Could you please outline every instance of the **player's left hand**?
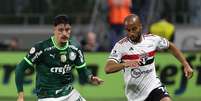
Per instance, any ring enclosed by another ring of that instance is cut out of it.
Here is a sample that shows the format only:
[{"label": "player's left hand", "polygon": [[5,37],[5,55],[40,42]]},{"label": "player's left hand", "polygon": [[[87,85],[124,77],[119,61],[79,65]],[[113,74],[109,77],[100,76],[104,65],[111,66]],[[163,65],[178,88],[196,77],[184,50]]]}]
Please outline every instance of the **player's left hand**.
[{"label": "player's left hand", "polygon": [[185,75],[188,79],[192,78],[193,74],[193,70],[189,64],[187,63],[185,64],[184,65],[184,71]]},{"label": "player's left hand", "polygon": [[91,83],[94,85],[99,85],[103,83],[104,81],[98,77],[94,76],[92,76],[91,79]]}]

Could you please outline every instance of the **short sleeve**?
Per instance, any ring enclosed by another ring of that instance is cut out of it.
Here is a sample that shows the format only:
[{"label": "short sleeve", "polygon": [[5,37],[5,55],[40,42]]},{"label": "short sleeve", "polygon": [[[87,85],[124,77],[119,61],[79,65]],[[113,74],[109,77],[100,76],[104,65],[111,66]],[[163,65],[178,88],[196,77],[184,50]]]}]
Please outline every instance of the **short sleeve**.
[{"label": "short sleeve", "polygon": [[122,62],[121,61],[122,55],[121,49],[121,45],[118,43],[116,43],[111,52],[109,56],[108,60],[112,60],[118,63]]},{"label": "short sleeve", "polygon": [[169,46],[169,41],[165,38],[159,37],[158,35],[157,48],[158,50],[167,49]]},{"label": "short sleeve", "polygon": [[27,62],[31,65],[36,64],[38,63],[40,59],[43,52],[39,47],[39,46],[36,45],[32,47],[29,52],[26,56],[26,57],[23,58],[27,61],[25,62]]}]

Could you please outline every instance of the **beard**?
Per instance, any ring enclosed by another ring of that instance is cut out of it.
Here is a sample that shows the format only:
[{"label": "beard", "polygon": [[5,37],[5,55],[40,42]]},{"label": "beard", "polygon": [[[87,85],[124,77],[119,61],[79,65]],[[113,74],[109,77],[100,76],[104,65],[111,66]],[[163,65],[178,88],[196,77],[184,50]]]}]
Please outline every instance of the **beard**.
[{"label": "beard", "polygon": [[132,36],[129,37],[131,41],[135,43],[139,43],[141,40],[141,34],[139,33],[137,33],[137,36],[132,35]]},{"label": "beard", "polygon": [[62,37],[60,40],[60,44],[62,47],[65,46],[69,39],[68,37]]}]

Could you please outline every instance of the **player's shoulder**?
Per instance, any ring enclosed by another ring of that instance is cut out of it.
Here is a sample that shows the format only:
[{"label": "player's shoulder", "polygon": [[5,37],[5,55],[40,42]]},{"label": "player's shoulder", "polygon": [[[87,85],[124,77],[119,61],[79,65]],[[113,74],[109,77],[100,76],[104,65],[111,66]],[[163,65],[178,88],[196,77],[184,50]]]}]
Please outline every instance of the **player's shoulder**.
[{"label": "player's shoulder", "polygon": [[157,35],[150,33],[145,33],[144,32],[143,37],[147,37],[152,38],[150,37],[154,38],[152,37],[157,37]]},{"label": "player's shoulder", "polygon": [[51,39],[50,38],[48,39],[36,42],[33,46],[34,47],[38,49],[42,50],[48,47],[50,47],[51,43],[50,45],[51,41]]},{"label": "player's shoulder", "polygon": [[117,42],[116,43],[114,47],[112,48],[116,49],[120,49],[120,50],[125,48],[128,47],[127,42],[129,42],[128,38],[126,37],[125,37],[121,39]]},{"label": "player's shoulder", "polygon": [[127,37],[125,37],[121,39],[116,43],[119,44],[123,44],[128,42],[129,41]]},{"label": "player's shoulder", "polygon": [[151,33],[145,33],[147,34],[143,34],[143,37],[146,39],[156,39],[161,38],[159,36]]},{"label": "player's shoulder", "polygon": [[80,43],[73,37],[72,36],[69,40],[69,47],[74,50],[82,49],[81,48]]}]

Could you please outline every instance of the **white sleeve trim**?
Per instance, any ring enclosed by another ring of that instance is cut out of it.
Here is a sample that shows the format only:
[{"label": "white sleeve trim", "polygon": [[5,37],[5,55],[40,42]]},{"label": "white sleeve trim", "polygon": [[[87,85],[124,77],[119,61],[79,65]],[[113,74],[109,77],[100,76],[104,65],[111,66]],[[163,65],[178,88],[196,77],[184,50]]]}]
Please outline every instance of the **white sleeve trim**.
[{"label": "white sleeve trim", "polygon": [[108,58],[107,62],[108,61],[111,61],[109,60],[116,62],[116,63],[120,63],[117,59],[113,58]]}]

